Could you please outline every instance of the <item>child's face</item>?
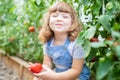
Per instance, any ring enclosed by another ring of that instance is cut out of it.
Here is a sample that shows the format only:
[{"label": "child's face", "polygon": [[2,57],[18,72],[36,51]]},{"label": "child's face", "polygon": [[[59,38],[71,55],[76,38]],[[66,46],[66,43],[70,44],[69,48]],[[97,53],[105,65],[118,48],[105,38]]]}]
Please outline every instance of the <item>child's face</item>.
[{"label": "child's face", "polygon": [[53,12],[50,16],[50,20],[49,24],[52,31],[55,32],[67,32],[71,26],[72,25],[72,21],[71,16],[69,13],[61,12],[56,11],[58,12]]}]

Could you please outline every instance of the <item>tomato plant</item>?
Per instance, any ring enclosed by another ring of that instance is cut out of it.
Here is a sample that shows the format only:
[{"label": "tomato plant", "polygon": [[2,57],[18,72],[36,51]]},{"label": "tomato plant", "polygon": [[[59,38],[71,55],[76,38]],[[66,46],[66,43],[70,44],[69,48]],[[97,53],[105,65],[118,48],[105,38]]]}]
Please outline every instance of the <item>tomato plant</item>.
[{"label": "tomato plant", "polygon": [[[92,77],[93,75],[96,79],[97,80],[111,80],[109,79],[115,80],[119,80],[120,78],[117,74],[119,74],[120,67],[119,69],[118,66],[120,66],[119,60],[120,62],[120,56],[118,48],[120,48],[120,43],[119,45],[120,39],[120,19],[120,5],[119,0],[91,0],[93,1],[87,0],[80,0],[81,6],[80,6],[82,11],[79,12],[80,16],[84,16],[81,19],[81,20],[84,24],[84,28],[82,32],[79,35],[78,42],[79,44],[84,46],[85,51],[86,55],[85,54],[87,62],[88,60],[88,65],[91,66],[91,79],[94,77]],[[83,11],[84,13],[81,12]]]}]

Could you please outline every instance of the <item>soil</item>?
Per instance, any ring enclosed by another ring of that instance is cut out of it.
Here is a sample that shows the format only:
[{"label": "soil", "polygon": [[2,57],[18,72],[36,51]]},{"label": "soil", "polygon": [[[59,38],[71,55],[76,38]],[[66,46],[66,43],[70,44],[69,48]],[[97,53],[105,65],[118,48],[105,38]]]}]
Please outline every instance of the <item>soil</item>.
[{"label": "soil", "polygon": [[0,80],[20,80],[19,76],[9,68],[5,66],[3,62],[0,62]]}]

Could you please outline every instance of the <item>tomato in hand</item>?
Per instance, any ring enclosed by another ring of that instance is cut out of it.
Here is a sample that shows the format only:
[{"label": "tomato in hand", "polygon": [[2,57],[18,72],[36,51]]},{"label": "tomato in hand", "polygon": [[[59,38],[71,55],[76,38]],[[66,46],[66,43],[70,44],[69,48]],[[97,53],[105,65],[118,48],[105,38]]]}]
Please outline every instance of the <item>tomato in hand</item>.
[{"label": "tomato in hand", "polygon": [[43,68],[42,66],[43,65],[39,63],[35,63],[30,65],[29,70],[33,72],[33,73],[37,73],[41,72]]}]

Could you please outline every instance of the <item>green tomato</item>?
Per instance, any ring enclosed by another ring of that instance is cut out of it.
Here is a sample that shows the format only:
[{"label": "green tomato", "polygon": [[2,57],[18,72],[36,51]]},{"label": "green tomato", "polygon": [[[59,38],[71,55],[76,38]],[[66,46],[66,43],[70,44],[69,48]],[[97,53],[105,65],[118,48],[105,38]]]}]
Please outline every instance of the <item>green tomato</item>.
[{"label": "green tomato", "polygon": [[100,62],[101,62],[105,61],[105,57],[101,57],[103,58],[100,58]]},{"label": "green tomato", "polygon": [[108,9],[112,9],[113,7],[113,3],[112,2],[108,2],[106,5],[107,10]]}]

